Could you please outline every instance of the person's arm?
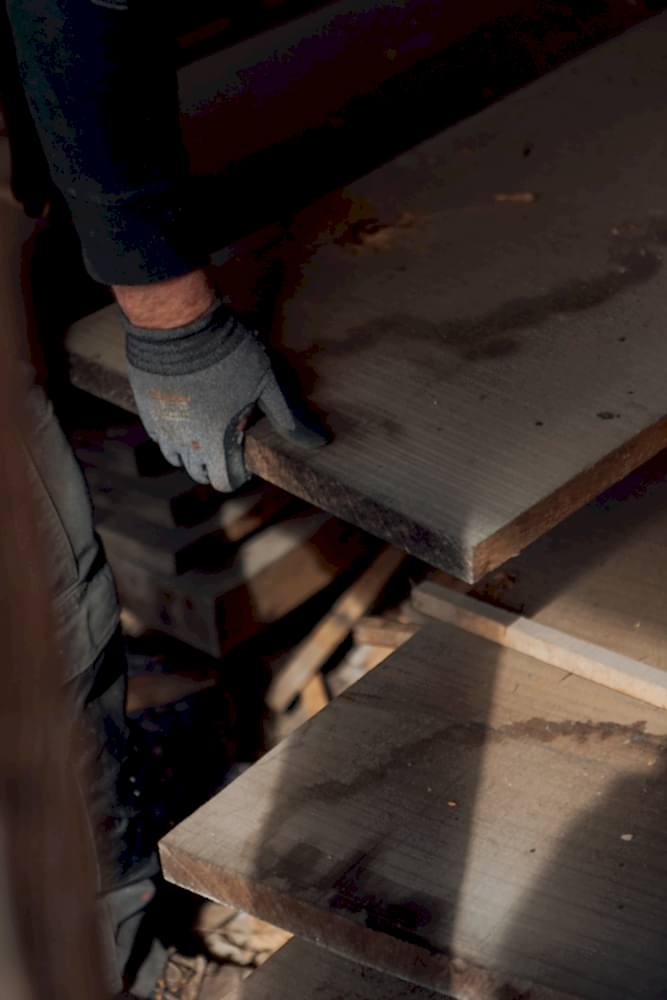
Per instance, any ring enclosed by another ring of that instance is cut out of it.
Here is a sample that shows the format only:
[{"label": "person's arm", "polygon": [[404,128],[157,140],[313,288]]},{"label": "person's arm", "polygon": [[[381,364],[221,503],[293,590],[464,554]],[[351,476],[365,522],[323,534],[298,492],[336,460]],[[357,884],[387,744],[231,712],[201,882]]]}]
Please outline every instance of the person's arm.
[{"label": "person's arm", "polygon": [[158,442],[170,463],[184,465],[195,479],[224,490],[237,487],[247,479],[242,444],[247,416],[258,403],[282,433],[307,448],[324,444],[325,437],[296,414],[276,380],[269,358],[258,337],[220,304],[203,271],[206,257],[196,238],[187,200],[188,168],[179,128],[175,61],[163,5],[150,0],[7,0],[23,83],[54,180],[68,201],[91,275],[114,288],[127,336],[128,370],[139,412],[149,434]]},{"label": "person's arm", "polygon": [[69,203],[88,267],[95,278],[108,285],[137,285],[185,274],[205,263],[205,256],[196,242],[187,203],[188,165],[179,130],[175,60],[164,7],[153,0],[108,1],[104,6],[92,0],[6,0],[23,83],[54,180]]}]

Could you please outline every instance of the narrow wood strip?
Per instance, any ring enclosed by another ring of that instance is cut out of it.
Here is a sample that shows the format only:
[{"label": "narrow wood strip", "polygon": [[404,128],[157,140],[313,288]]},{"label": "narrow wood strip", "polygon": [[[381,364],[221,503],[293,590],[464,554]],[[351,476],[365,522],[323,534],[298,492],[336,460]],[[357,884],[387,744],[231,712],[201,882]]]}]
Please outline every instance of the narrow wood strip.
[{"label": "narrow wood strip", "polygon": [[355,642],[359,645],[364,645],[385,647],[394,650],[413,637],[418,630],[419,626],[401,622],[379,616],[366,616],[359,621],[353,631]]},{"label": "narrow wood strip", "polygon": [[428,581],[414,589],[413,600],[416,608],[436,619],[495,642],[506,647],[539,659],[571,673],[663,709],[667,708],[667,672],[653,666],[522,617],[495,606],[486,604],[471,596],[451,591],[436,583]]},{"label": "narrow wood strip", "polygon": [[293,656],[272,682],[267,694],[267,704],[275,711],[284,711],[308,681],[326,662],[349,633],[357,620],[367,611],[405,560],[405,554],[393,548],[385,548],[364,572],[335,603],[330,611],[297,649]]}]

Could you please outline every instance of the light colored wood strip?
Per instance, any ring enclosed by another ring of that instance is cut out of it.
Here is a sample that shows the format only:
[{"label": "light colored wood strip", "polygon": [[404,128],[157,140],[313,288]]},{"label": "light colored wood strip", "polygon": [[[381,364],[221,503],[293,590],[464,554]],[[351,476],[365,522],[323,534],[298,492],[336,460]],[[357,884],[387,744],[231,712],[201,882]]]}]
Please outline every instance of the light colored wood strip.
[{"label": "light colored wood strip", "polygon": [[310,718],[326,707],[330,701],[324,680],[318,672],[308,680],[301,693],[301,699],[306,718]]},{"label": "light colored wood strip", "polygon": [[432,617],[524,654],[535,657],[578,676],[613,689],[659,708],[667,709],[667,672],[623,655],[481,601],[471,596],[451,591],[434,582],[425,582],[413,590],[413,601],[418,610]]},{"label": "light colored wood strip", "polygon": [[405,560],[405,554],[393,548],[385,548],[362,574],[335,603],[332,608],[308,637],[303,642],[273,680],[267,693],[267,704],[275,711],[284,711],[308,681],[326,662],[349,633],[354,625],[375,601]]},{"label": "light colored wood strip", "polygon": [[410,624],[379,616],[365,616],[355,626],[353,631],[355,642],[360,645],[364,645],[386,647],[393,650],[397,649],[405,642],[414,636],[420,626]]}]

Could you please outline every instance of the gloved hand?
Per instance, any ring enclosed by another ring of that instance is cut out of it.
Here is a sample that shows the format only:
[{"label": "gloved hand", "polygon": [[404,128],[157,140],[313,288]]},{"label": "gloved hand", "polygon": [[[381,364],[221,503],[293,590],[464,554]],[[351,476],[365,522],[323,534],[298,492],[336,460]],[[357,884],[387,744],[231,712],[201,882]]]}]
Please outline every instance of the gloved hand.
[{"label": "gloved hand", "polygon": [[247,418],[257,403],[281,434],[298,445],[308,448],[319,447],[327,442],[327,437],[289,403],[275,376],[269,357],[257,334],[249,330],[223,305],[217,302],[212,309],[188,325],[169,330],[155,330],[136,327],[124,317],[129,378],[140,416],[148,434],[158,442],[165,457],[172,465],[183,465],[195,481],[212,485],[222,491],[235,490],[250,478],[243,459],[243,435]]}]

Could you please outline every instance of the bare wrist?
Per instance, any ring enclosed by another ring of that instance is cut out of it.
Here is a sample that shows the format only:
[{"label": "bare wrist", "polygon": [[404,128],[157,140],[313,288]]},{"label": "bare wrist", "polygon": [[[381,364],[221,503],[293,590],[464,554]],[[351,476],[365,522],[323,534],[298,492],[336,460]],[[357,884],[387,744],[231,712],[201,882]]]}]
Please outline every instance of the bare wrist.
[{"label": "bare wrist", "polygon": [[128,285],[112,287],[114,294],[119,305],[132,324],[147,329],[169,329],[186,325],[199,317],[212,307],[216,299],[216,294],[206,273],[202,269],[185,275],[142,286]]}]

